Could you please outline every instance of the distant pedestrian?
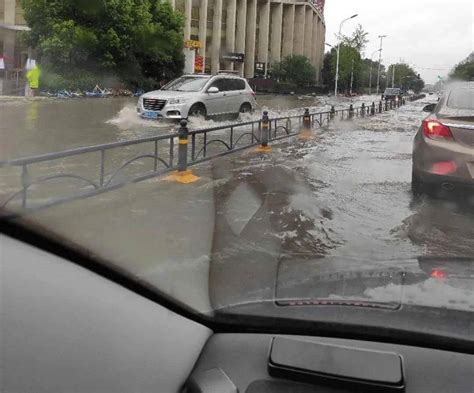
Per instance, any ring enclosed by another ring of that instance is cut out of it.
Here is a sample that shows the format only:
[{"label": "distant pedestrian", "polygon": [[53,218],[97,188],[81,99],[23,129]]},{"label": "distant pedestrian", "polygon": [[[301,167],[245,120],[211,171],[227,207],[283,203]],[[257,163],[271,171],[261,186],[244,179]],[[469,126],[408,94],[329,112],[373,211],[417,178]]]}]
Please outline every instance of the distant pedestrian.
[{"label": "distant pedestrian", "polygon": [[39,85],[39,81],[41,74],[41,72],[37,64],[31,70],[27,71],[27,76],[26,74],[27,82],[27,88],[25,92],[25,95],[29,97],[35,97],[38,93]]}]

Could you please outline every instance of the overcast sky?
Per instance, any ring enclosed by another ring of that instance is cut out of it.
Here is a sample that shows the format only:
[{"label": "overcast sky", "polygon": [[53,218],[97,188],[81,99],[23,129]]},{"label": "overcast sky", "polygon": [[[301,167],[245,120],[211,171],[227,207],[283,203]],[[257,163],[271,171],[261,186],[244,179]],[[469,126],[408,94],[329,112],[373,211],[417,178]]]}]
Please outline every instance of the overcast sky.
[{"label": "overcast sky", "polygon": [[[473,51],[474,39],[473,31],[474,17],[474,0],[399,0],[395,1],[379,0],[326,0],[325,17],[327,31],[326,36],[326,42],[333,44],[337,43],[335,36],[342,20],[354,14],[360,15],[356,18],[344,23],[342,33],[350,36],[359,22],[369,34],[369,42],[365,51],[365,57],[370,57],[372,53],[378,49],[380,44],[379,35],[388,35],[383,41],[382,63],[386,65],[397,62],[401,59],[413,66],[427,83],[434,83],[439,75],[446,75],[455,64],[466,58],[469,53]],[[374,60],[379,55],[375,53]]]}]

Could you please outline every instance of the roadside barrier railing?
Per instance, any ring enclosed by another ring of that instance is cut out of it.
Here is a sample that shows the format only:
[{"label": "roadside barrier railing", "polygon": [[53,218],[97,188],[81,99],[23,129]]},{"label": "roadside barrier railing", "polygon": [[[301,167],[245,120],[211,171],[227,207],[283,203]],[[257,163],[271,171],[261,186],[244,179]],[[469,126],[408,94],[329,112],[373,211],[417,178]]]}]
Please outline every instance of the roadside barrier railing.
[{"label": "roadside barrier railing", "polygon": [[[93,196],[131,184],[173,172],[167,179],[183,183],[189,183],[199,179],[191,173],[189,167],[225,155],[253,147],[257,147],[256,151],[266,153],[271,151],[269,143],[301,134],[308,135],[308,131],[325,127],[335,120],[349,120],[355,117],[368,117],[424,97],[424,95],[413,95],[397,101],[374,102],[355,107],[351,104],[349,108],[337,109],[332,105],[330,110],[312,113],[306,108],[302,114],[271,118],[265,110],[261,119],[247,122],[239,122],[208,128],[189,130],[186,119],[181,120],[179,128],[170,134],[84,147],[11,160],[0,161],[0,178],[17,185],[16,189],[0,201],[0,216],[12,217],[67,202]],[[68,184],[59,190],[50,185],[60,180],[69,180]],[[49,184],[46,191],[54,190],[54,196],[37,191],[45,184]],[[79,169],[87,166],[87,175]],[[75,158],[81,161],[74,164]]]}]

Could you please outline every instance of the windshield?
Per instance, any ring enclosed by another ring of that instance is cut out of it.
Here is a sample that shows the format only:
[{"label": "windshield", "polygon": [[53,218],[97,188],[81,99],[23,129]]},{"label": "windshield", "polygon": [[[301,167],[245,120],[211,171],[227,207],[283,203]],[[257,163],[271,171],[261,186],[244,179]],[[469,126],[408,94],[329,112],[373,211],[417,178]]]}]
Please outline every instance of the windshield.
[{"label": "windshield", "polygon": [[208,78],[196,77],[181,77],[169,83],[161,88],[161,90],[179,91],[192,92],[196,92],[201,90],[205,85],[208,81]]},{"label": "windshield", "polygon": [[[0,0],[0,231],[8,225],[19,225],[55,242],[126,279],[203,319],[252,326],[298,321],[360,325],[474,339],[474,330],[466,328],[474,315],[474,137],[472,126],[474,88],[465,88],[474,79],[472,41],[465,37],[472,26],[472,0],[433,3],[427,0],[387,2],[336,0],[302,2],[233,0],[197,1],[114,0],[88,1]],[[219,88],[203,94],[172,93],[202,91],[209,82]],[[447,107],[458,108],[443,118],[438,111]],[[434,113],[423,112],[436,106]]]}]

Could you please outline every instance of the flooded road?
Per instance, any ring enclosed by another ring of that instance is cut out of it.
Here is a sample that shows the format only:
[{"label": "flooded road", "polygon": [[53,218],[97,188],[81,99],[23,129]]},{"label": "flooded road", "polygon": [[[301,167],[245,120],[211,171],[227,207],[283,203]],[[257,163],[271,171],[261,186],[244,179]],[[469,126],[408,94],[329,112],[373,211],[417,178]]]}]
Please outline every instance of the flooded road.
[{"label": "flooded road", "polygon": [[[168,133],[176,127],[176,123],[150,121],[141,119],[136,115],[136,98],[82,99],[68,99],[38,98],[34,100],[29,100],[16,97],[9,99],[0,97],[0,160],[29,156],[85,146],[131,139]],[[312,107],[321,105],[321,99],[312,97],[282,96],[263,95],[258,97],[259,108],[254,115],[249,115],[244,120],[261,117],[261,108],[265,108],[274,114],[287,113],[290,108]],[[210,127],[223,123],[219,122],[198,120],[190,124],[190,128]]]},{"label": "flooded road", "polygon": [[[30,219],[115,263],[129,266],[132,260],[135,274],[199,309],[205,310],[231,304],[271,298],[276,293],[281,297],[289,296],[292,282],[300,288],[305,279],[328,265],[341,264],[340,269],[368,266],[389,269],[413,265],[416,256],[474,256],[474,203],[468,199],[464,203],[426,198],[415,201],[410,190],[412,140],[424,115],[421,108],[435,98],[430,97],[374,117],[331,123],[330,127],[315,130],[313,139],[308,141],[291,138],[273,146],[271,154],[260,154],[250,149],[196,166],[192,169],[201,179],[196,183],[184,186],[158,179],[128,186],[120,190],[35,213]],[[90,100],[17,103],[8,103],[8,112],[2,106],[2,114],[9,119],[1,122],[2,159],[169,132],[169,127],[137,119],[133,101],[116,99],[101,101]],[[258,101],[273,115],[305,106],[326,110],[332,102],[329,98],[261,97]],[[210,303],[197,293],[196,280],[209,284]],[[211,121],[190,125],[194,127],[208,127],[215,123]],[[347,107],[349,101],[341,100],[338,105]],[[84,168],[92,163],[82,162]]]}]

